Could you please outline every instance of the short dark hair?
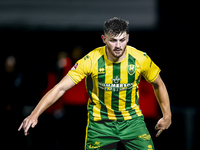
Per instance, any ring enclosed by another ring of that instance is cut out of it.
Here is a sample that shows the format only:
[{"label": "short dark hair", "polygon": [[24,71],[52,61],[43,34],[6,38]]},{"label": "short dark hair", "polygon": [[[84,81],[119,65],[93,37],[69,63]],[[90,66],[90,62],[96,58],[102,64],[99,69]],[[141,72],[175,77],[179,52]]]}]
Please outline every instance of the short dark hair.
[{"label": "short dark hair", "polygon": [[111,34],[112,36],[116,36],[123,33],[123,32],[127,32],[125,33],[129,34],[129,30],[128,26],[129,22],[124,20],[124,19],[119,18],[115,17],[113,18],[112,18],[104,22],[104,34]]}]

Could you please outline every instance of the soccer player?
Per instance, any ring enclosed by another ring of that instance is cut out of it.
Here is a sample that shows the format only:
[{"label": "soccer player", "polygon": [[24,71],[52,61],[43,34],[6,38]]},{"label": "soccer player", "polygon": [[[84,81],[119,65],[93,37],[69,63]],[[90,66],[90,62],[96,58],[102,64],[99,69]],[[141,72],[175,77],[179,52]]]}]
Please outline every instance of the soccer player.
[{"label": "soccer player", "polygon": [[71,88],[86,77],[86,84],[89,97],[88,104],[88,121],[86,129],[85,148],[87,150],[115,150],[118,142],[121,141],[127,150],[131,150],[135,149],[142,150],[154,150],[153,142],[144,122],[144,118],[138,104],[139,96],[138,86],[141,74],[148,82],[152,84],[163,115],[154,128],[158,131],[156,136],[159,136],[163,130],[168,129],[171,123],[171,113],[169,99],[167,90],[159,74],[161,69],[153,62],[147,54],[132,47],[127,45],[129,38],[129,31],[128,26],[129,22],[116,17],[109,20],[104,23],[104,35],[102,35],[102,39],[105,44],[105,46],[97,48],[90,52],[76,63],[64,78],[56,85],[43,97],[30,115],[23,121],[18,130],[24,129],[24,134],[27,135],[30,127],[34,128],[38,121],[38,117],[50,106],[60,98],[65,92],[67,90]]}]

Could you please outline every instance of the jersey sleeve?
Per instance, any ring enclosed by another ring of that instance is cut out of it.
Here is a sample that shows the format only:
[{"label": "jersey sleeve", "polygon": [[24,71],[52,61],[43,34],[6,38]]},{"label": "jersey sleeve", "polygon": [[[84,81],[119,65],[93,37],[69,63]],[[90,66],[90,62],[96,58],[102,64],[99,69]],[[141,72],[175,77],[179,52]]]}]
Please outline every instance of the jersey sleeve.
[{"label": "jersey sleeve", "polygon": [[71,78],[74,83],[77,84],[83,79],[90,74],[91,70],[91,65],[92,63],[89,55],[86,55],[86,56],[76,62],[75,64],[68,73],[67,75]]},{"label": "jersey sleeve", "polygon": [[157,78],[161,70],[160,69],[151,59],[146,53],[143,53],[144,58],[142,64],[141,63],[142,67],[141,65],[142,69],[142,75],[147,81],[151,83],[152,82]]}]

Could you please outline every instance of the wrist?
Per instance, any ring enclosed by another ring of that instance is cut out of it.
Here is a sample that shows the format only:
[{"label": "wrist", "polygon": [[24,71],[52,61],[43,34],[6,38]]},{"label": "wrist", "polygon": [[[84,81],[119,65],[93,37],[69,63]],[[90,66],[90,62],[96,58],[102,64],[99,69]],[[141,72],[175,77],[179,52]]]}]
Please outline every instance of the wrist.
[{"label": "wrist", "polygon": [[39,114],[38,113],[33,111],[33,112],[29,115],[34,117],[37,118],[39,117]]},{"label": "wrist", "polygon": [[171,113],[169,114],[163,115],[163,119],[171,119],[172,116]]}]

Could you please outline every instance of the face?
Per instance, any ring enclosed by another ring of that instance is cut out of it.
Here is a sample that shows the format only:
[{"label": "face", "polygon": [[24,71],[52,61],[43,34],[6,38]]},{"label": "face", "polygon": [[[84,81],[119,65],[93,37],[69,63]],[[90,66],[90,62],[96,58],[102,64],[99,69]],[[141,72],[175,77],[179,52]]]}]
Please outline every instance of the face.
[{"label": "face", "polygon": [[107,54],[109,59],[113,61],[121,59],[125,57],[126,46],[128,42],[129,36],[126,32],[123,33],[116,36],[112,36],[109,34],[102,35],[102,39],[105,44],[106,44],[107,50]]}]

